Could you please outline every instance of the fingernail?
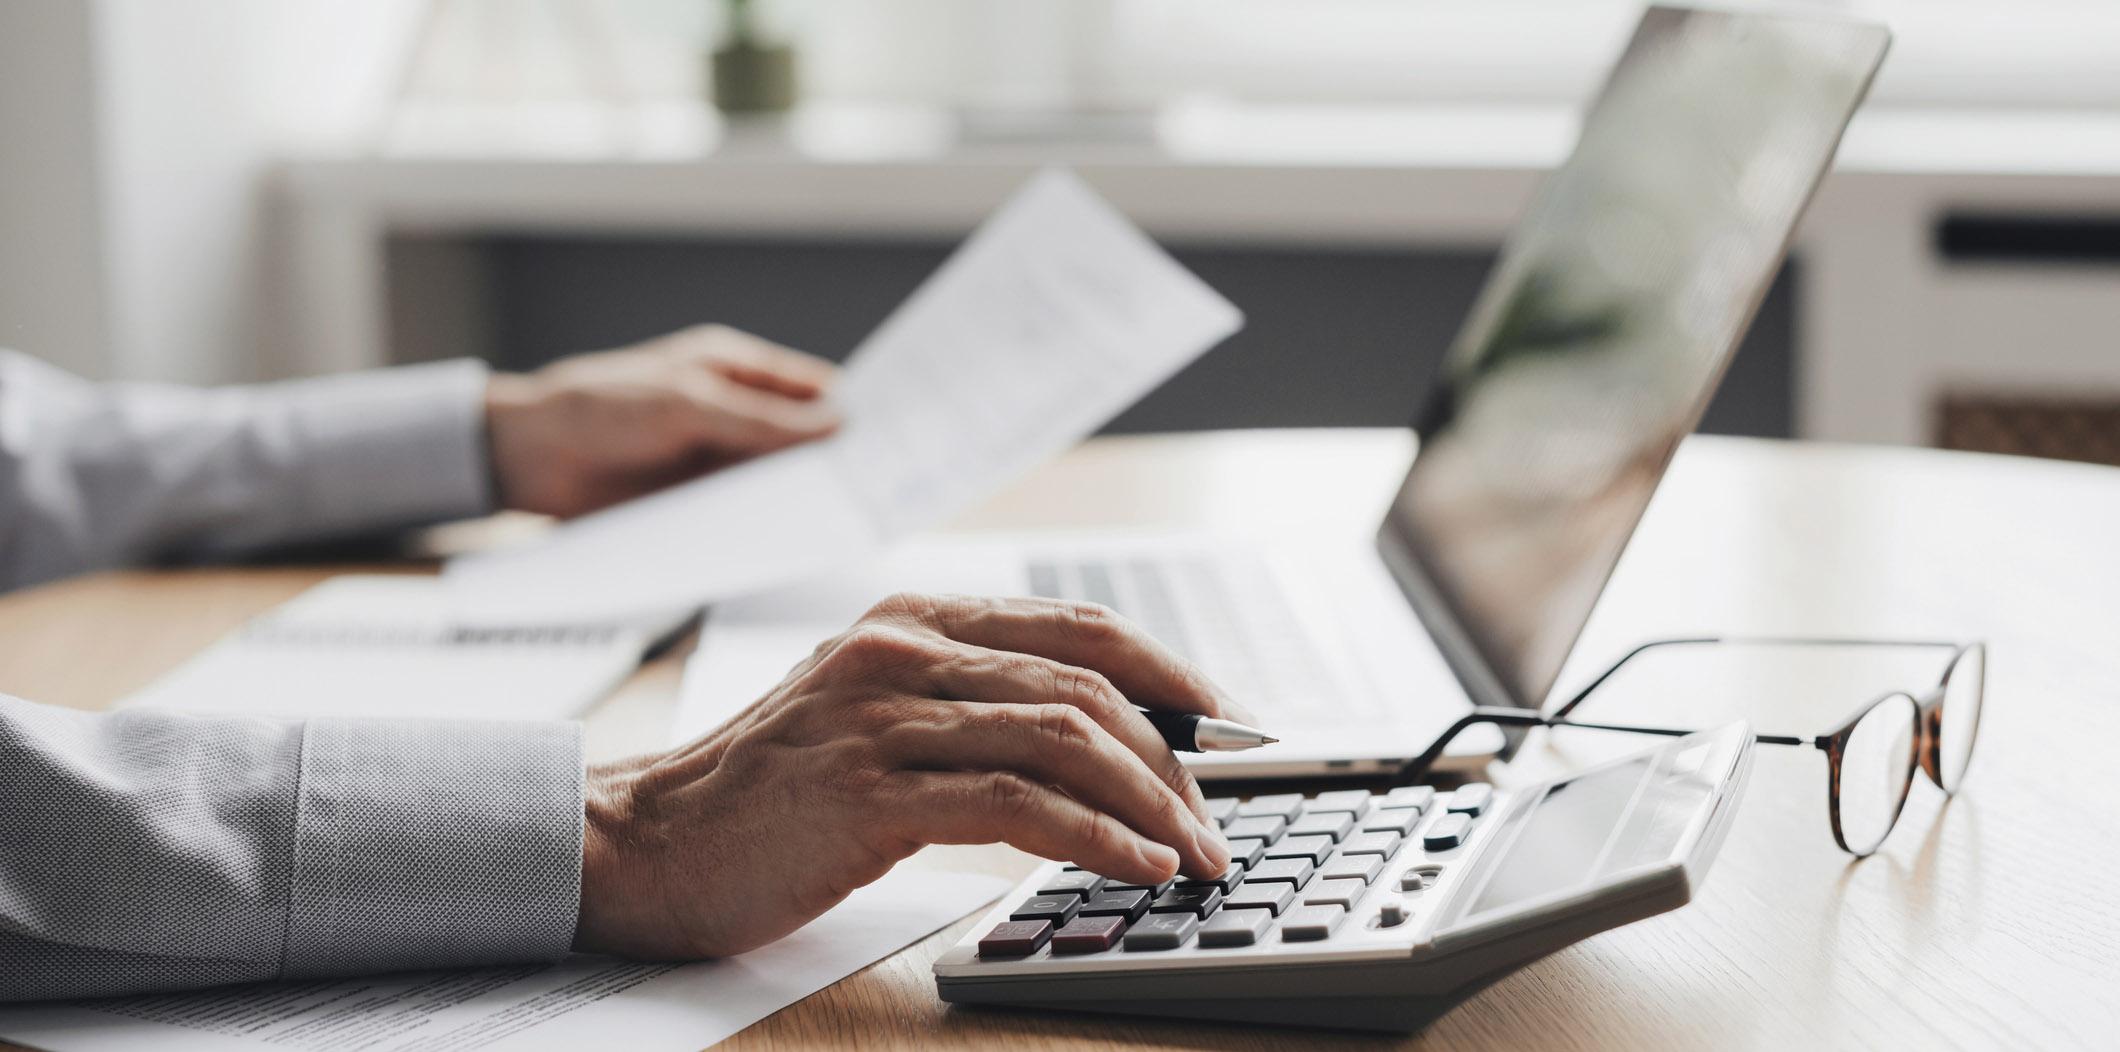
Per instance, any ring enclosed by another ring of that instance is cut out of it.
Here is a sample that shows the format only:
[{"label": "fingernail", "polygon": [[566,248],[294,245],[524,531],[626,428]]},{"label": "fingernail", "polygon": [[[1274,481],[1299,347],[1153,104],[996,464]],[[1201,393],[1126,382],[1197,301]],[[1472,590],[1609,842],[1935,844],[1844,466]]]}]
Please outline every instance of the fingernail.
[{"label": "fingernail", "polygon": [[1204,857],[1218,870],[1227,866],[1230,860],[1232,852],[1226,838],[1219,829],[1203,823],[1196,825],[1196,845]]},{"label": "fingernail", "polygon": [[1168,846],[1151,841],[1143,841],[1138,850],[1143,862],[1160,876],[1174,875],[1179,866],[1179,858],[1177,852]]}]

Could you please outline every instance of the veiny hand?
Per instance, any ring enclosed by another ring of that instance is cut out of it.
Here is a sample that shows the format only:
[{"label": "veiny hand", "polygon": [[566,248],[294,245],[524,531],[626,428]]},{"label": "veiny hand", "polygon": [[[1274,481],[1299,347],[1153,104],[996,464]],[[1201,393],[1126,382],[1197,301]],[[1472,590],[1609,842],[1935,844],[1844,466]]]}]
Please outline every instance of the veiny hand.
[{"label": "veiny hand", "polygon": [[882,601],[848,631],[822,644],[775,689],[720,729],[685,748],[590,770],[578,950],[662,959],[725,956],[765,944],[800,927],[926,844],[1004,843],[1133,882],[1218,875],[1228,864],[1230,851],[1194,782],[1135,704],[1247,719],[1199,673],[1127,621],[1103,607],[1054,601],[901,595]]},{"label": "veiny hand", "polygon": [[561,516],[581,515],[749,458],[831,433],[840,419],[825,397],[837,370],[830,363],[728,327],[700,325],[631,347],[568,358],[527,375],[504,374],[492,377],[485,400],[488,437],[499,502],[506,507]]}]

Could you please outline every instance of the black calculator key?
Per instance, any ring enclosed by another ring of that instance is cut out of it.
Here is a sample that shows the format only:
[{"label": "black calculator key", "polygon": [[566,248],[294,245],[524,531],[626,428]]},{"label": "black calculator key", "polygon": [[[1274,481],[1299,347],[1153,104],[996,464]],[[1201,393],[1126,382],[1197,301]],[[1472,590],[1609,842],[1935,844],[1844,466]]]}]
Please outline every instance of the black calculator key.
[{"label": "black calculator key", "polygon": [[1233,839],[1228,841],[1232,862],[1248,866],[1254,865],[1264,857],[1267,846],[1263,840],[1255,839]]},{"label": "black calculator key", "polygon": [[1133,925],[1123,937],[1124,948],[1129,951],[1162,950],[1174,949],[1184,944],[1200,927],[1200,920],[1190,912],[1153,913]]},{"label": "black calculator key", "polygon": [[1281,930],[1283,940],[1288,942],[1307,941],[1318,941],[1327,938],[1348,913],[1338,905],[1303,905],[1290,910],[1283,919]]},{"label": "black calculator key", "polygon": [[1119,916],[1131,921],[1137,919],[1147,912],[1151,898],[1147,890],[1107,890],[1091,897],[1082,905],[1080,913],[1085,916]]},{"label": "black calculator key", "polygon": [[1221,905],[1224,895],[1223,890],[1213,883],[1194,887],[1175,887],[1158,898],[1151,906],[1151,914],[1178,912],[1187,912],[1203,918],[1214,912]]},{"label": "black calculator key", "polygon": [[1106,881],[1104,877],[1084,871],[1076,870],[1057,873],[1046,879],[1038,890],[1040,896],[1072,893],[1084,898],[1102,891]]},{"label": "black calculator key", "polygon": [[1352,816],[1359,816],[1369,807],[1370,795],[1366,790],[1345,790],[1320,793],[1309,802],[1304,814],[1316,814],[1332,812],[1344,812]]},{"label": "black calculator key", "polygon": [[1451,794],[1447,804],[1447,811],[1477,816],[1483,813],[1492,802],[1492,786],[1487,783],[1475,782],[1462,785]]},{"label": "black calculator key", "polygon": [[1375,855],[1348,855],[1342,854],[1334,858],[1317,872],[1320,879],[1335,879],[1358,878],[1366,884],[1374,880],[1383,868],[1383,858]]},{"label": "black calculator key", "polygon": [[1426,830],[1423,837],[1423,847],[1430,851],[1448,850],[1462,845],[1470,824],[1470,816],[1463,813],[1450,813],[1443,816]]},{"label": "black calculator key", "polygon": [[1046,920],[1019,921],[1011,920],[995,926],[978,944],[979,957],[1021,957],[1036,952],[1051,936],[1053,929],[1051,922]]},{"label": "black calculator key", "polygon": [[1384,808],[1372,812],[1359,823],[1364,831],[1388,831],[1403,835],[1408,834],[1419,821],[1423,812],[1417,809],[1405,808]]},{"label": "black calculator key", "polygon": [[1175,877],[1155,885],[1146,885],[1112,881],[1107,881],[1104,891],[1139,890],[1146,891],[1150,898],[1160,895],[1174,885]]},{"label": "black calculator key", "polygon": [[1278,915],[1294,901],[1296,890],[1293,884],[1278,881],[1267,883],[1245,883],[1225,897],[1222,910],[1218,916],[1234,911],[1257,910]]},{"label": "black calculator key", "polygon": [[1242,880],[1246,866],[1234,860],[1218,877],[1207,880],[1196,880],[1188,879],[1178,881],[1173,890],[1180,890],[1197,887],[1212,887],[1224,893],[1237,886]]},{"label": "black calculator key", "polygon": [[1398,833],[1388,830],[1355,833],[1342,843],[1340,853],[1344,855],[1370,854],[1388,858],[1396,852],[1403,838]]},{"label": "black calculator key", "polygon": [[1411,808],[1417,810],[1424,810],[1432,805],[1437,791],[1431,786],[1417,785],[1396,787],[1389,792],[1380,806],[1387,808]]},{"label": "black calculator key", "polygon": [[1236,815],[1239,803],[1235,798],[1210,798],[1206,802],[1209,817],[1220,826],[1226,826]]},{"label": "black calculator key", "polygon": [[1056,955],[1078,954],[1100,952],[1116,944],[1127,926],[1127,919],[1117,916],[1079,916],[1051,935],[1051,951]]},{"label": "black calculator key", "polygon": [[1286,836],[1264,852],[1265,858],[1308,858],[1314,863],[1322,863],[1333,851],[1334,843],[1331,837],[1322,835],[1307,836]]},{"label": "black calculator key", "polygon": [[1314,863],[1309,858],[1289,858],[1285,859],[1268,859],[1249,870],[1243,886],[1248,887],[1259,883],[1286,882],[1298,888],[1308,881],[1315,869]]},{"label": "black calculator key", "polygon": [[1237,812],[1239,817],[1271,816],[1290,820],[1299,812],[1305,801],[1299,793],[1259,795],[1240,805]]},{"label": "black calculator key", "polygon": [[1286,819],[1277,815],[1240,817],[1224,828],[1225,836],[1231,839],[1258,839],[1270,844],[1281,836],[1287,825]]},{"label": "black calculator key", "polygon": [[1056,925],[1063,925],[1073,919],[1084,900],[1071,892],[1053,895],[1042,895],[1026,900],[1011,913],[1011,919],[1019,921],[1038,920],[1047,920]]},{"label": "black calculator key", "polygon": [[1275,913],[1270,908],[1223,909],[1203,924],[1198,933],[1199,945],[1203,947],[1229,947],[1253,945],[1261,939],[1274,921]]},{"label": "black calculator key", "polygon": [[1354,815],[1347,813],[1334,811],[1306,815],[1289,826],[1286,835],[1291,837],[1300,836],[1323,835],[1331,837],[1336,843],[1354,829]]}]

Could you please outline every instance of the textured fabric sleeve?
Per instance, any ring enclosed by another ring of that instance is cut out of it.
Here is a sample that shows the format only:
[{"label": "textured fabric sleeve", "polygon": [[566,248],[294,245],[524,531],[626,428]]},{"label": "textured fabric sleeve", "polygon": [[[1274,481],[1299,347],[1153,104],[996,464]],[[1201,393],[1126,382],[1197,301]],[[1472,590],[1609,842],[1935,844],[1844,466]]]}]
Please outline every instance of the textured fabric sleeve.
[{"label": "textured fabric sleeve", "polygon": [[0,588],[26,585],[89,570],[178,555],[223,554],[297,541],[483,514],[491,505],[483,432],[484,366],[458,361],[276,384],[208,390],[156,385],[90,383],[21,354],[0,350]]},{"label": "textured fabric sleeve", "polygon": [[0,696],[0,1001],[111,995],[274,979],[552,959],[568,951],[578,911],[583,812],[579,729],[571,723],[493,723],[314,720],[307,723],[191,716],[145,709],[95,714],[43,707]]}]

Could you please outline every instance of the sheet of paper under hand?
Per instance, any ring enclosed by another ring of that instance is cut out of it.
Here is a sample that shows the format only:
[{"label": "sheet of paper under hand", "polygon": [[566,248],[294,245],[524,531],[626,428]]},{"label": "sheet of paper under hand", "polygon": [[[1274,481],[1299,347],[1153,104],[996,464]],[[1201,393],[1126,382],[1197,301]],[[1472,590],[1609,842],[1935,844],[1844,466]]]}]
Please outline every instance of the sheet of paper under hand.
[{"label": "sheet of paper under hand", "polygon": [[887,541],[939,523],[1080,440],[1242,325],[1238,310],[1193,276],[1070,173],[1048,170],[1019,191],[854,352],[837,393],[848,423],[831,439],[771,456],[565,525],[526,547],[459,557],[445,571],[457,609],[466,619],[610,615],[741,594],[803,578],[864,557]]},{"label": "sheet of paper under hand", "polygon": [[989,903],[1009,885],[1001,877],[899,868],[788,938],[736,958],[686,965],[637,964],[585,958],[555,964],[264,986],[0,1010],[0,1038],[53,1052],[339,1052],[572,1052],[599,1047],[641,1052],[695,1052],[728,1036]]}]

